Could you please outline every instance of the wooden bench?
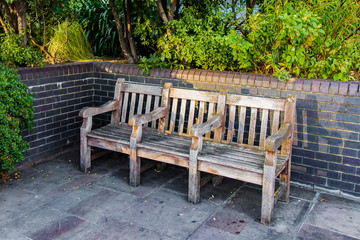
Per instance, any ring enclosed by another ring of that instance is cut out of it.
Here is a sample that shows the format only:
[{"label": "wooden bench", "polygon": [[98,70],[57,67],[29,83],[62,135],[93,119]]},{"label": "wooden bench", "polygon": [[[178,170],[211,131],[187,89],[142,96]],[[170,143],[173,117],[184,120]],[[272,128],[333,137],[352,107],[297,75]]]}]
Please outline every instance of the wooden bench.
[{"label": "wooden bench", "polygon": [[[91,146],[114,151],[129,154],[130,158],[130,173],[129,180],[132,187],[140,184],[140,159],[144,158],[189,168],[189,177],[188,198],[190,202],[197,203],[200,199],[200,171],[248,182],[262,186],[261,222],[269,225],[272,215],[273,207],[277,200],[287,201],[289,196],[291,159],[296,100],[294,95],[290,95],[285,99],[278,99],[229,94],[225,91],[211,92],[174,88],[167,82],[164,87],[125,83],[123,79],[119,79],[115,87],[114,100],[107,103],[100,107],[84,108],[79,115],[84,118],[81,128],[81,170],[87,173],[91,166]],[[111,112],[111,123],[98,129],[92,130],[92,117],[106,112]],[[279,188],[275,191],[275,180],[279,175]]]}]

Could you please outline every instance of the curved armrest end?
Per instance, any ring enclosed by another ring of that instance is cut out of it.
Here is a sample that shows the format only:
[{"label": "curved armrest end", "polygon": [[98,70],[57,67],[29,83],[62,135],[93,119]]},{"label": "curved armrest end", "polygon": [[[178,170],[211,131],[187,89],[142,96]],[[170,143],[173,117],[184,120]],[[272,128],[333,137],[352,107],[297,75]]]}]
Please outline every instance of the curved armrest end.
[{"label": "curved armrest end", "polygon": [[266,138],[265,145],[265,149],[266,151],[275,152],[282,144],[282,143],[290,137],[292,132],[292,125],[289,123],[282,125],[281,127],[276,134],[273,135]]},{"label": "curved armrest end", "polygon": [[216,128],[221,127],[222,123],[222,118],[225,116],[222,114],[216,114],[209,120],[204,123],[200,124],[194,124],[191,128],[189,134],[194,137],[200,137],[205,134],[216,129]]}]

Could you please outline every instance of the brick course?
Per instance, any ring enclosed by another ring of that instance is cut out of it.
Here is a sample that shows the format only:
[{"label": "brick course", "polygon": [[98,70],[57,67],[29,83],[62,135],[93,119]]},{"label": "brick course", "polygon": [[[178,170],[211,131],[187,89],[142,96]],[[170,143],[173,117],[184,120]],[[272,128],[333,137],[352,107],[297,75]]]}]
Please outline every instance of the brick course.
[{"label": "brick course", "polygon": [[[156,85],[162,85],[166,82],[171,82],[177,87],[202,89],[214,91],[224,87],[230,92],[271,97],[284,97],[288,94],[294,94],[298,97],[297,108],[297,124],[295,128],[295,139],[293,149],[292,181],[304,183],[312,186],[340,190],[351,195],[360,196],[360,153],[359,149],[360,115],[360,95],[358,82],[336,82],[329,80],[307,79],[298,79],[293,82],[284,82],[267,75],[199,70],[183,70],[155,69],[146,74],[132,64],[106,63],[91,62],[87,63],[64,64],[40,68],[23,68],[18,70],[22,81],[27,84],[35,98],[34,105],[36,110],[34,132],[26,134],[26,138],[30,143],[30,151],[25,153],[28,161],[34,161],[47,155],[56,153],[68,146],[78,142],[81,119],[77,116],[80,109],[85,106],[98,106],[113,98],[113,90],[117,77],[123,77],[126,81]],[[109,114],[103,117],[94,119],[95,125],[109,122]]]}]

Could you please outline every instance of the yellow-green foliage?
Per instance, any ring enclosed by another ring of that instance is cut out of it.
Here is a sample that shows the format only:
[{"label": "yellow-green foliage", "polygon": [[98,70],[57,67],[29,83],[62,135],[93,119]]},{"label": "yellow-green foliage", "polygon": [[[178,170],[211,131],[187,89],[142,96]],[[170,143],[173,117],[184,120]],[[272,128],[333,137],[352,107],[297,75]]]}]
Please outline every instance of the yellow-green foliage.
[{"label": "yellow-green foliage", "polygon": [[[49,51],[53,57],[56,52],[56,62],[75,61],[84,60],[93,58],[93,55],[91,47],[80,24],[76,22],[70,23],[67,20],[62,23],[58,25],[54,32],[54,36],[51,39],[49,47]],[[67,43],[66,40],[66,35],[67,37]]]}]

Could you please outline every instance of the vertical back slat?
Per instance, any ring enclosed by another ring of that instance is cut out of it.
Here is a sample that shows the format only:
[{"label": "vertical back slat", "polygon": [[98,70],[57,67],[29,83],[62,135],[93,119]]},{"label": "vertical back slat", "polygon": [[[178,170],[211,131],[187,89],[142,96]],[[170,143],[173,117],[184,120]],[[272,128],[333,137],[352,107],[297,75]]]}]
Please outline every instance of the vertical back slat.
[{"label": "vertical back slat", "polygon": [[278,131],[280,119],[280,111],[276,110],[275,112],[274,110],[273,117],[273,118],[271,130],[271,135],[273,135]]},{"label": "vertical back slat", "polygon": [[[155,110],[158,106],[159,108],[159,103],[160,97],[159,96],[155,96],[154,104],[154,108]],[[153,120],[151,124],[152,128],[156,128],[156,120]]]},{"label": "vertical back slat", "polygon": [[180,114],[179,119],[179,133],[182,133],[183,131],[185,118],[186,104],[187,100],[186,99],[182,99],[181,102]]},{"label": "vertical back slat", "polygon": [[149,113],[150,111],[152,100],[152,95],[147,95],[146,106],[145,113]]},{"label": "vertical back slat", "polygon": [[139,94],[138,106],[137,110],[137,114],[142,114],[143,103],[144,99],[144,94]]},{"label": "vertical back slat", "polygon": [[259,145],[260,149],[264,150],[265,148],[265,143],[267,128],[268,122],[269,110],[267,109],[263,109],[262,112],[261,128],[260,133],[260,141]]},{"label": "vertical back slat", "polygon": [[125,92],[123,98],[122,114],[121,115],[121,122],[126,122],[126,117],[127,113],[128,103],[129,93],[127,92]]},{"label": "vertical back slat", "polygon": [[[212,103],[209,103],[208,110],[208,120],[210,120],[214,114],[214,103],[210,102]],[[206,134],[206,138],[210,138],[211,136],[211,132],[210,132]]]},{"label": "vertical back slat", "polygon": [[135,111],[136,95],[137,95],[136,93],[132,93],[131,96],[131,100],[129,114],[129,119],[133,116]]},{"label": "vertical back slat", "polygon": [[199,105],[199,111],[197,124],[198,122],[199,124],[203,123],[205,108],[205,102],[201,101]]},{"label": "vertical back slat", "polygon": [[220,94],[218,98],[217,110],[217,114],[221,114],[224,115],[222,119],[222,126],[214,130],[214,141],[217,142],[221,142],[223,138],[225,126],[226,114],[226,103],[227,93],[227,89],[221,89],[220,92]]},{"label": "vertical back slat", "polygon": [[117,81],[116,86],[115,84],[114,100],[119,101],[119,102],[118,106],[116,110],[112,112],[111,121],[112,124],[119,124],[122,107],[123,93],[123,89],[125,81],[125,79],[123,78],[119,78]]},{"label": "vertical back slat", "polygon": [[234,126],[236,110],[236,106],[232,105],[230,107],[228,128],[227,135],[227,140],[226,140],[228,143],[232,141],[234,132]]},{"label": "vertical back slat", "polygon": [[176,119],[176,115],[177,109],[178,99],[176,98],[174,98],[172,104],[171,111],[170,124],[169,129],[170,133],[172,133],[174,129]]},{"label": "vertical back slat", "polygon": [[255,133],[256,124],[257,114],[257,110],[259,109],[255,108],[251,108],[251,114],[250,123],[249,134],[248,145],[254,145]]},{"label": "vertical back slat", "polygon": [[244,131],[246,115],[246,107],[242,106],[240,108],[239,118],[239,122],[238,133],[237,137],[239,144],[243,144],[244,136]]},{"label": "vertical back slat", "polygon": [[192,126],[194,121],[195,107],[195,100],[191,100],[190,105],[189,116],[187,130],[188,135],[189,133],[189,132]]}]

